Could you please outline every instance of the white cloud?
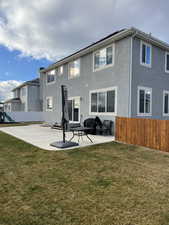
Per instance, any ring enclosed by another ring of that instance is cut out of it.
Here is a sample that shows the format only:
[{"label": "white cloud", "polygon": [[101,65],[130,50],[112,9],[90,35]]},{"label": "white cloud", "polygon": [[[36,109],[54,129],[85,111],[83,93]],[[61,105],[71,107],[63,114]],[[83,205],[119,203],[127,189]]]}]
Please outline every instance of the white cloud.
[{"label": "white cloud", "polygon": [[5,100],[13,97],[12,94],[11,90],[17,86],[19,86],[22,82],[23,84],[23,81],[9,80],[7,81],[0,81],[0,101],[4,101]]},{"label": "white cloud", "polygon": [[33,0],[0,0],[0,44],[7,46],[10,50],[16,49],[20,51],[22,56],[31,56],[38,58],[57,59],[67,54],[108,34],[115,30],[130,26],[135,26],[147,32],[151,32],[156,35],[156,36],[165,40],[169,40],[168,36],[169,32],[167,31],[168,23],[168,15],[169,3],[165,0],[136,0],[106,0],[102,1],[94,0],[41,0],[37,1]]}]

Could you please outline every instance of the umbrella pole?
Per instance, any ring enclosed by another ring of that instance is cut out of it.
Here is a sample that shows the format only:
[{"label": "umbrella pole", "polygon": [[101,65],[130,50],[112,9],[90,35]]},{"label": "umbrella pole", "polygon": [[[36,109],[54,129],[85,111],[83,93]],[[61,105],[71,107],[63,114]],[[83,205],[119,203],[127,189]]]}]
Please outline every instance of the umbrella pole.
[{"label": "umbrella pole", "polygon": [[63,135],[63,143],[65,143],[65,109],[64,111],[65,107],[65,103],[64,92],[64,86],[63,85],[61,86],[62,92],[62,121]]},{"label": "umbrella pole", "polygon": [[66,140],[65,133],[66,123],[67,119],[65,118],[66,114],[65,109],[67,102],[67,90],[65,86],[63,85],[61,86],[62,102],[62,123],[63,137],[63,141],[57,141],[50,144],[51,146],[59,148],[68,148],[76,146],[80,145],[79,144],[75,142],[67,141]]}]

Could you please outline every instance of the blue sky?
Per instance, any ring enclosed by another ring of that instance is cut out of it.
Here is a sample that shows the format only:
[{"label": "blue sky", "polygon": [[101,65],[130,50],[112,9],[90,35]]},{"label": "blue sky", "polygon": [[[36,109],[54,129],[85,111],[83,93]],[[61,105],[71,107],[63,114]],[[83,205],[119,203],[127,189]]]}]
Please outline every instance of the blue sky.
[{"label": "blue sky", "polygon": [[136,0],[106,0],[102,1],[94,0],[76,0],[72,1],[64,0],[41,0],[37,1],[33,0],[0,0],[0,100],[5,99],[10,97],[10,90],[24,81],[36,78],[39,67],[45,67],[61,58],[82,48],[119,29],[128,28],[133,26],[146,32],[164,41],[169,42],[169,35],[168,24],[169,18],[168,14],[169,8],[169,2],[165,0]]},{"label": "blue sky", "polygon": [[35,59],[31,57],[24,57],[20,56],[20,52],[16,50],[13,50],[11,51],[7,48],[1,45],[0,46],[0,55],[2,56],[0,60],[0,81],[14,80],[23,81],[36,78],[38,75],[38,71],[37,73],[38,68],[42,67],[46,67],[53,62],[46,59]]}]

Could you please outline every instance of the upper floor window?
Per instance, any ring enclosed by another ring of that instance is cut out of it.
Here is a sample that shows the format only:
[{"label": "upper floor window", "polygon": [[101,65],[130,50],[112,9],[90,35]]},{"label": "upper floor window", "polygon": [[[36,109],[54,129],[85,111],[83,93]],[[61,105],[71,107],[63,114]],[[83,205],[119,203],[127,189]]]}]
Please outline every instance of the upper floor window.
[{"label": "upper floor window", "polygon": [[51,97],[47,97],[46,100],[46,111],[52,111],[53,109],[53,98]]},{"label": "upper floor window", "polygon": [[150,88],[142,87],[138,87],[138,115],[151,115],[152,95],[152,89]]},{"label": "upper floor window", "polygon": [[116,113],[116,103],[117,93],[116,88],[107,88],[109,89],[104,89],[93,91],[90,92],[90,113],[93,114],[98,114],[111,113]]},{"label": "upper floor window", "polygon": [[169,91],[164,91],[163,94],[163,115],[165,116],[169,116]]},{"label": "upper floor window", "polygon": [[100,50],[96,51],[94,54],[94,71],[96,71],[96,70],[104,68],[108,66],[113,65],[113,56],[114,58],[113,53],[114,45],[110,45],[112,46],[109,46]]},{"label": "upper floor window", "polygon": [[165,55],[165,72],[168,73],[169,73],[169,52],[166,52]]},{"label": "upper floor window", "polygon": [[80,59],[76,59],[78,60],[75,60],[69,63],[69,71],[68,75],[69,79],[72,79],[76,77],[80,76]]},{"label": "upper floor window", "polygon": [[63,66],[59,66],[58,69],[58,74],[60,77],[63,73]]},{"label": "upper floor window", "polygon": [[151,55],[152,47],[151,45],[144,42],[141,42],[140,59],[141,65],[148,66],[146,67],[151,67],[151,57],[152,57]]},{"label": "upper floor window", "polygon": [[52,71],[47,72],[47,83],[51,83],[55,81],[55,77],[56,71],[54,70],[50,70]]}]

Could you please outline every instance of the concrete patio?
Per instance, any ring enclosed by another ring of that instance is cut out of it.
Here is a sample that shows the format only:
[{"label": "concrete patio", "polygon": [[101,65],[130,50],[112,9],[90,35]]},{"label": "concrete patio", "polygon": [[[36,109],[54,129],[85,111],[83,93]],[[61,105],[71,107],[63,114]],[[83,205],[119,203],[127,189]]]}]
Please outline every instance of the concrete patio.
[{"label": "concrete patio", "polygon": [[[64,149],[60,149],[50,146],[51,143],[62,140],[62,131],[58,130],[52,129],[49,127],[43,127],[40,125],[31,125],[27,126],[9,127],[6,127],[0,128],[0,131],[2,131],[6,133],[22,140],[33,145],[46,150],[62,150]],[[90,135],[88,136],[92,139],[93,143],[90,142],[86,136],[83,136],[83,139],[80,139],[79,144],[80,145],[75,148],[89,146],[113,141],[115,137],[111,136],[110,136]],[[72,136],[72,132],[66,132],[66,139],[69,140]],[[78,138],[76,135],[72,141],[77,142],[78,142]]]}]

